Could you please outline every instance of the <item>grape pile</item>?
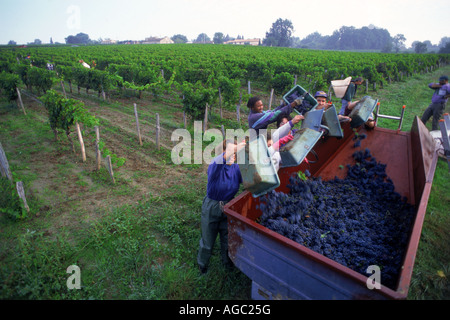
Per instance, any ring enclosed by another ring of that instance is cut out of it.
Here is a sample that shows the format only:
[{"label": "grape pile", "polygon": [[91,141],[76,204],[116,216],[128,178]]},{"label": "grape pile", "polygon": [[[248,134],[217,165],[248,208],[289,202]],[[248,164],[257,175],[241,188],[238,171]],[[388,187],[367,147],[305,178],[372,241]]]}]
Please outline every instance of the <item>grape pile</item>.
[{"label": "grape pile", "polygon": [[[304,175],[293,175],[289,181],[290,194],[273,191],[261,198],[260,207],[262,214],[257,221],[262,225],[327,257],[366,276],[372,275],[366,273],[369,265],[378,265],[381,270],[381,284],[391,288],[395,288],[415,215],[415,208],[411,205],[395,191],[393,181],[386,176],[386,165],[377,162],[368,149],[354,152],[355,165],[347,165],[348,173],[346,178],[324,181],[320,178],[311,177],[307,169]],[[360,141],[366,136],[355,136],[355,147],[359,146]]]}]

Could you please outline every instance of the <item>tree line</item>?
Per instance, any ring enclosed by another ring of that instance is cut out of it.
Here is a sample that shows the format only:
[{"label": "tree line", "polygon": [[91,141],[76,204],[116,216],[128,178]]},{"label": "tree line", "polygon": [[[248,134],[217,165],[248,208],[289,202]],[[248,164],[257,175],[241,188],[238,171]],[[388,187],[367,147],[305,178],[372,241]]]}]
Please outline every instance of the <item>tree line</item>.
[{"label": "tree line", "polygon": [[[412,51],[418,53],[450,53],[450,37],[443,37],[438,45],[433,45],[429,40],[423,41],[413,41],[411,49],[408,50],[405,45],[406,37],[402,34],[398,34],[392,37],[387,29],[379,28],[372,25],[356,28],[352,26],[343,26],[335,31],[330,35],[322,35],[318,32],[311,33],[302,39],[293,36],[294,26],[291,20],[279,18],[274,22],[261,43],[263,46],[286,47],[325,50],[345,50],[349,51],[354,50],[379,51],[386,53]],[[243,35],[239,35],[235,38],[220,32],[215,32],[212,39],[205,33],[200,33],[197,38],[192,40],[193,43],[214,44],[222,44],[228,41],[238,39],[245,39]],[[100,44],[102,40],[94,40],[90,39],[88,34],[82,33],[65,37],[66,44]],[[188,43],[189,41],[185,35],[179,34],[175,34],[170,39],[176,43]],[[39,45],[43,43],[40,39],[35,39],[34,43],[28,43]],[[16,45],[16,41],[10,40],[8,45]],[[126,44],[127,40],[117,42]]]}]

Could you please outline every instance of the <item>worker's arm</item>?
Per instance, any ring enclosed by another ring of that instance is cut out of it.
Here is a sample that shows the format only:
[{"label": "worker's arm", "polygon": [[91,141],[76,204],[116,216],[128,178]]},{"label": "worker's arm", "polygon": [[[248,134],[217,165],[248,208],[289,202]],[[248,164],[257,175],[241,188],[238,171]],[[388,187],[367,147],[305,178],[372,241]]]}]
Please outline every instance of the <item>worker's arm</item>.
[{"label": "worker's arm", "polygon": [[443,86],[438,83],[430,83],[429,86],[429,88],[434,89],[438,89],[442,87]]}]

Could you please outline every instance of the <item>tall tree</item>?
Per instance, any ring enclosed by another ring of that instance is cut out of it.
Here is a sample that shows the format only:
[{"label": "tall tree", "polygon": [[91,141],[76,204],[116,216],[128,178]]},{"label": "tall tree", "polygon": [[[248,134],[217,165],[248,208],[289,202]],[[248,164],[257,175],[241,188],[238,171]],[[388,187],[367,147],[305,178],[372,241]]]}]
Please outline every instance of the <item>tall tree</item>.
[{"label": "tall tree", "polygon": [[266,33],[266,37],[263,41],[263,45],[269,46],[288,47],[291,45],[291,37],[294,29],[293,25],[291,21],[287,19],[284,20],[280,18],[275,22],[273,23],[271,29]]},{"label": "tall tree", "polygon": [[414,50],[415,52],[420,54],[422,53],[426,53],[427,51],[427,47],[426,43],[418,41],[415,41],[413,44]]},{"label": "tall tree", "polygon": [[200,33],[202,34],[199,34],[195,42],[198,43],[206,43],[211,41],[211,39],[204,33]]},{"label": "tall tree", "polygon": [[394,36],[393,41],[395,52],[398,53],[401,49],[405,49],[405,47],[404,43],[406,40],[405,36],[402,34],[398,34]]},{"label": "tall tree", "polygon": [[183,35],[179,34],[177,34],[173,36],[172,35],[171,40],[175,43],[187,43],[188,41],[187,37]]},{"label": "tall tree", "polygon": [[90,43],[89,35],[84,33],[78,33],[76,36],[70,35],[66,38],[65,37],[66,44],[86,44]]},{"label": "tall tree", "polygon": [[450,53],[450,41],[446,43],[446,45],[440,48],[439,53],[443,54],[447,54]]},{"label": "tall tree", "polygon": [[223,33],[220,32],[216,32],[214,35],[213,40],[214,44],[223,44],[224,40],[224,36]]},{"label": "tall tree", "polygon": [[441,39],[439,43],[439,47],[444,47],[448,44],[446,43],[450,43],[450,37],[445,37],[441,38]]}]

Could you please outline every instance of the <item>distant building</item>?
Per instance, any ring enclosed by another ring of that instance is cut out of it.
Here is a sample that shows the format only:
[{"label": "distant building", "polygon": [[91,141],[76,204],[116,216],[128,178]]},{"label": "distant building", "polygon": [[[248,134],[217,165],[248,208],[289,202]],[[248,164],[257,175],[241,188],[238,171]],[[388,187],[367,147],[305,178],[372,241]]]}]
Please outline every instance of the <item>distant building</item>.
[{"label": "distant building", "polygon": [[118,44],[140,44],[143,42],[140,40],[125,40],[123,41],[119,41]]},{"label": "distant building", "polygon": [[257,46],[261,44],[261,42],[259,38],[254,38],[256,39],[238,39],[224,42],[224,44],[242,45],[250,45]]},{"label": "distant building", "polygon": [[144,44],[172,44],[175,42],[168,37],[161,38],[153,37],[148,37],[141,43]]},{"label": "distant building", "polygon": [[116,40],[106,39],[102,41],[101,44],[115,44],[119,41]]}]

